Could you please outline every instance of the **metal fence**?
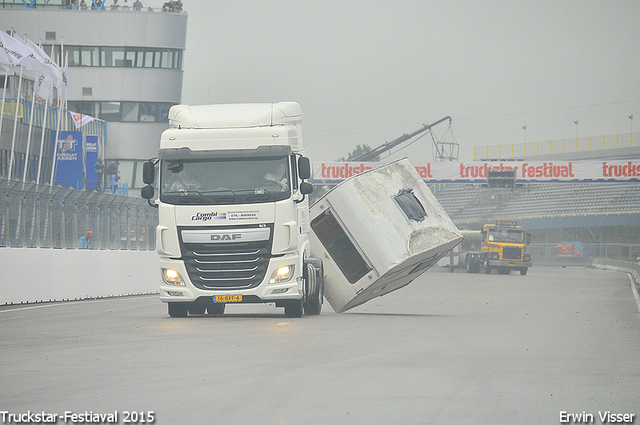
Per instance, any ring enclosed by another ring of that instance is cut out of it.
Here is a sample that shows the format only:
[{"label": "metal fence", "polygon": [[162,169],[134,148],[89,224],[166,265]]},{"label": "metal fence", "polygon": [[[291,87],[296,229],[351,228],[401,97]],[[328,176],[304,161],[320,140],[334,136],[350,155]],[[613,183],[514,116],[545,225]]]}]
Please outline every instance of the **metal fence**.
[{"label": "metal fence", "polygon": [[155,250],[155,229],[158,219],[156,209],[149,206],[144,199],[57,187],[0,179],[0,246],[5,247],[59,248],[68,249],[77,249],[79,239],[86,234],[88,228],[93,232],[88,249],[141,250]]},{"label": "metal fence", "polygon": [[609,135],[580,137],[542,141],[492,145],[478,146],[474,146],[474,152],[473,159],[476,160],[484,158],[519,158],[541,155],[558,154],[589,151],[637,147],[640,146],[640,133],[635,133],[632,132]]}]

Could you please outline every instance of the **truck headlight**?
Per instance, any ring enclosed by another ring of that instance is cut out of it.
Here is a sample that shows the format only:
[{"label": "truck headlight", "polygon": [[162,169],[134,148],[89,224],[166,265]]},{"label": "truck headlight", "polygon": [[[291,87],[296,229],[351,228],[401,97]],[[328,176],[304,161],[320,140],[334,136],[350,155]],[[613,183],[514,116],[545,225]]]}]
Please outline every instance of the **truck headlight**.
[{"label": "truck headlight", "polygon": [[165,283],[172,285],[179,285],[184,286],[185,282],[179,272],[173,269],[162,269],[162,276]]},{"label": "truck headlight", "polygon": [[495,252],[490,252],[489,254],[489,258],[493,260],[498,260],[499,258],[499,253]]},{"label": "truck headlight", "polygon": [[523,254],[523,261],[527,262],[531,261],[531,255],[529,254]]},{"label": "truck headlight", "polygon": [[294,269],[294,265],[286,265],[280,267],[274,271],[270,280],[269,281],[270,284],[284,282],[290,280],[293,275]]}]

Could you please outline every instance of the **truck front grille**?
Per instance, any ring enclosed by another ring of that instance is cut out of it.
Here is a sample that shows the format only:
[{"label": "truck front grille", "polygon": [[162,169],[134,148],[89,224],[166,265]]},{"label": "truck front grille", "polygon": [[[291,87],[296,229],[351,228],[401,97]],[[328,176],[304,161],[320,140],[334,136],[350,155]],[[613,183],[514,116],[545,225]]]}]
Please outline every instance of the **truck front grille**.
[{"label": "truck front grille", "polygon": [[190,280],[196,287],[206,290],[248,289],[258,286],[264,279],[271,256],[270,250],[272,238],[270,236],[269,240],[245,242],[215,243],[186,243],[181,239],[182,257]]},{"label": "truck front grille", "polygon": [[518,247],[504,247],[503,252],[503,259],[508,260],[521,260],[522,249]]}]

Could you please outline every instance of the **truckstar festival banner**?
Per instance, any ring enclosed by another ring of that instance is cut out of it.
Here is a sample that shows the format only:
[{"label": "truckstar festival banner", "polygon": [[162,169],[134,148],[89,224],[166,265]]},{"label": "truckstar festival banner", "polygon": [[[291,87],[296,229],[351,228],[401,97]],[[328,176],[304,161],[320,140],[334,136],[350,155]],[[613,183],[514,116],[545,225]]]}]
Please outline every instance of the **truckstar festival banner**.
[{"label": "truckstar festival banner", "polygon": [[[488,170],[505,170],[516,169],[516,182],[523,183],[529,182],[612,181],[640,181],[640,160],[603,160],[599,161],[590,160],[586,161],[482,161],[460,162],[437,162],[418,165],[413,165],[426,183],[445,183],[449,182],[464,183],[486,183]],[[350,177],[383,164],[374,162],[357,163],[353,162],[315,162],[313,166],[313,179],[315,184],[336,184]]]}]

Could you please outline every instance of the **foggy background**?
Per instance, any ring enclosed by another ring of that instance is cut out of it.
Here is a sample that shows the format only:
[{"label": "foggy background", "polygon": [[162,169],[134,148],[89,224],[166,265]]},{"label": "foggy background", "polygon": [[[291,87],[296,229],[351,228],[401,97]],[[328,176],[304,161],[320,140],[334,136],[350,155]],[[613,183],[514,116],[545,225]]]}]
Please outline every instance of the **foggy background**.
[{"label": "foggy background", "polygon": [[[184,59],[183,104],[296,101],[302,105],[306,151],[313,161],[327,161],[347,156],[358,144],[379,145],[449,115],[453,118],[452,129],[444,140],[459,142],[462,162],[473,158],[473,146],[616,134],[640,130],[640,2],[633,0],[605,1],[453,1],[397,0],[311,1],[307,0],[227,1],[183,0],[188,17],[187,48]],[[433,161],[432,140],[429,134],[402,151],[392,154],[389,160],[407,155],[413,163]],[[445,122],[434,128],[435,136],[442,139],[449,125]],[[145,6],[162,7],[162,1],[143,2]]]}]

